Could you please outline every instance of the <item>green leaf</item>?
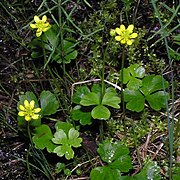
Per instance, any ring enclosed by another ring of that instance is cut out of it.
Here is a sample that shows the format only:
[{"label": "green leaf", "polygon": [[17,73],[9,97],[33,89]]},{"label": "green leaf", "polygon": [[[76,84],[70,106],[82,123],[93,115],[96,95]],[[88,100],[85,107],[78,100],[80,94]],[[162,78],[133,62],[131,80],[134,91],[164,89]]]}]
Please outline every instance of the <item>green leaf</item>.
[{"label": "green leaf", "polygon": [[123,84],[127,84],[128,82],[131,78],[131,74],[129,73],[129,69],[128,68],[124,68],[123,71]]},{"label": "green leaf", "polygon": [[[74,50],[74,48],[76,45],[75,40],[71,38],[72,39],[67,39],[62,42],[64,43],[63,47],[60,46],[63,46],[60,44],[56,50],[56,53],[53,59],[57,61],[59,63],[63,63],[61,62],[64,60],[65,63],[70,63],[73,58],[74,60],[77,56],[77,52],[78,51]],[[63,57],[62,56],[62,48],[63,48]],[[64,59],[62,61],[62,58]]]},{"label": "green leaf", "polygon": [[52,25],[50,29],[44,33],[45,37],[48,39],[49,43],[48,44],[50,43],[52,47],[52,50],[56,48],[60,40],[60,37],[58,40],[58,32],[59,30],[57,25],[55,24],[53,25]]},{"label": "green leaf", "polygon": [[168,95],[166,92],[165,95],[163,91],[159,91],[150,95],[146,96],[146,100],[147,100],[151,108],[157,111],[158,111],[162,108],[165,108],[166,107],[166,103],[165,98],[169,99]]},{"label": "green leaf", "polygon": [[54,142],[56,144],[68,144],[68,139],[66,133],[61,129],[59,129],[59,130],[55,132],[54,137],[53,139],[52,137],[52,142]]},{"label": "green leaf", "polygon": [[53,137],[52,140],[55,144],[60,144],[59,146],[55,148],[53,152],[57,154],[57,155],[61,157],[65,155],[65,158],[69,160],[70,159],[74,157],[74,152],[72,148],[70,148],[72,147],[70,146],[77,147],[81,146],[82,138],[79,138],[79,132],[73,128],[71,128],[68,133],[68,137],[67,134],[61,129],[57,130],[54,135],[54,139]]},{"label": "green leaf", "polygon": [[78,88],[74,95],[73,94],[72,102],[78,104],[80,104],[80,102],[83,96],[88,94],[89,92],[90,94],[90,91],[88,87],[86,86],[81,86],[83,87],[78,87]]},{"label": "green leaf", "polygon": [[140,112],[141,111],[144,109],[145,97],[141,94],[139,90],[135,90],[125,89],[124,92],[124,99],[126,103],[127,101],[126,108],[132,111]]},{"label": "green leaf", "polygon": [[91,115],[94,119],[105,120],[109,119],[110,117],[110,112],[108,108],[102,105],[97,105],[99,106],[94,107],[92,111],[91,110]]},{"label": "green leaf", "polygon": [[[145,96],[146,96],[156,91],[161,90],[163,89],[162,82],[162,77],[159,75],[148,75],[150,76],[146,76],[142,81],[143,87],[142,85],[141,90]],[[165,88],[169,87],[168,86],[168,82],[166,81],[164,81]]]},{"label": "green leaf", "polygon": [[74,127],[73,126],[73,125],[67,122],[58,121],[55,125],[56,131],[60,130],[60,129],[64,131],[66,134],[67,136],[69,131],[69,130]]},{"label": "green leaf", "polygon": [[102,105],[105,105],[110,106],[114,108],[118,108],[116,109],[120,108],[119,104],[121,100],[120,99],[117,95],[116,96],[114,92],[106,92],[102,100]]},{"label": "green leaf", "polygon": [[138,180],[146,180],[148,179],[159,180],[161,179],[160,172],[160,168],[157,164],[157,162],[152,162],[154,161],[149,160],[145,165],[141,171],[141,172],[134,176],[135,179]]},{"label": "green leaf", "polygon": [[55,146],[51,141],[51,140],[53,136],[51,130],[48,125],[42,125],[40,126],[35,128],[35,132],[33,137],[32,139],[34,143],[36,148],[39,149],[43,150],[46,146],[49,152],[50,151],[52,152],[55,147]]},{"label": "green leaf", "polygon": [[76,120],[80,120],[80,124],[83,125],[88,125],[92,124],[91,112],[84,112],[80,110],[81,106],[77,105],[78,106],[75,106],[71,112],[71,115],[72,119],[78,121]]},{"label": "green leaf", "polygon": [[60,157],[64,156],[65,154],[65,158],[68,160],[73,158],[74,156],[74,152],[70,146],[71,145],[65,144],[64,145],[56,147],[53,152],[55,153]]},{"label": "green leaf", "polygon": [[75,49],[74,51],[73,51],[69,53],[64,57],[65,61],[66,64],[71,62],[71,60],[76,58],[78,53]]},{"label": "green leaf", "polygon": [[128,172],[132,167],[131,163],[131,159],[129,155],[129,149],[125,146],[118,142],[113,143],[108,140],[104,141],[99,145],[99,146],[98,150],[97,150],[100,155],[102,160],[108,163],[108,166],[112,169],[117,169],[121,171],[122,172]]},{"label": "green leaf", "polygon": [[72,127],[69,131],[68,135],[69,139],[69,141],[68,141],[71,146],[76,147],[80,147],[81,146],[82,138],[78,138],[79,136],[79,132],[73,128]]},{"label": "green leaf", "polygon": [[102,167],[97,167],[92,170],[90,174],[90,179],[93,180],[121,180],[121,174],[119,170],[117,169],[111,169],[110,167],[106,166]]},{"label": "green leaf", "polygon": [[124,145],[123,145],[119,142],[112,143],[108,140],[103,141],[100,145],[99,143],[99,147],[97,151],[100,155],[102,160],[108,163],[111,163],[116,160],[122,156],[130,154],[129,153],[129,149]]},{"label": "green leaf", "polygon": [[143,78],[145,74],[145,68],[141,66],[137,65],[139,64],[133,64],[135,65],[131,65],[129,68],[129,71],[133,78],[134,77]]},{"label": "green leaf", "polygon": [[92,85],[91,91],[99,95],[98,96],[102,95],[101,94],[102,88],[99,84],[93,84],[93,87]]},{"label": "green leaf", "polygon": [[65,164],[63,163],[58,162],[56,165],[55,169],[55,173],[59,173],[65,168]]},{"label": "green leaf", "polygon": [[142,80],[138,79],[134,77],[131,77],[131,79],[127,85],[128,88],[131,89],[137,89],[142,86]]},{"label": "green leaf", "polygon": [[114,169],[118,169],[122,172],[127,172],[131,169],[132,169],[131,159],[129,155],[122,155],[113,162],[109,164],[110,167]]},{"label": "green leaf", "polygon": [[99,105],[100,103],[100,96],[97,96],[99,95],[93,92],[91,92],[88,94],[83,96],[80,102],[80,104],[84,106]]},{"label": "green leaf", "polygon": [[34,93],[29,91],[27,91],[24,95],[20,95],[19,98],[19,102],[17,103],[17,107],[18,111],[20,111],[19,106],[20,105],[24,105],[24,101],[27,100],[30,102],[32,100],[36,101],[35,102],[35,106],[34,104],[35,108],[38,108],[39,106],[38,101]]},{"label": "green leaf", "polygon": [[143,78],[145,74],[145,69],[141,66],[137,64],[134,64],[128,67],[129,68],[124,68],[123,71],[123,84],[127,84],[127,87],[130,89],[137,89],[142,86],[142,82],[141,78]]},{"label": "green leaf", "polygon": [[57,109],[59,108],[59,104],[54,94],[53,94],[49,91],[42,91],[41,95],[40,96],[41,107],[43,115],[50,115],[56,113]]}]

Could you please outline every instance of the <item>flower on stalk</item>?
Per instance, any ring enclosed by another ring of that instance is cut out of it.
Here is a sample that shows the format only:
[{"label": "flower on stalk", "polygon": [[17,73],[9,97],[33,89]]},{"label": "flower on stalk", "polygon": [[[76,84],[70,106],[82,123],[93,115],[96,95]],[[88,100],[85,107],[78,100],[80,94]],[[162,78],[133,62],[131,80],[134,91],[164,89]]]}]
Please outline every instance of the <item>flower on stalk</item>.
[{"label": "flower on stalk", "polygon": [[45,14],[42,18],[42,21],[38,16],[34,16],[34,18],[35,24],[30,24],[30,27],[34,29],[37,29],[36,34],[37,37],[41,36],[42,32],[46,32],[51,26],[49,23],[48,21],[47,23],[47,17]]},{"label": "flower on stalk", "polygon": [[[118,41],[120,41],[121,44],[133,45],[132,44],[134,41],[134,37],[135,39],[138,35],[137,33],[133,33],[134,26],[133,24],[129,25],[127,29],[126,29],[124,25],[122,25],[124,24],[120,25],[120,28],[116,28],[115,31],[117,35],[112,34],[115,36],[115,40]],[[109,31],[112,32],[112,31],[113,30]]]},{"label": "flower on stalk", "polygon": [[20,110],[18,114],[20,116],[24,116],[26,121],[30,121],[32,119],[36,120],[37,119],[38,119],[40,115],[38,114],[41,110],[41,108],[34,108],[35,102],[34,100],[31,100],[29,104],[29,101],[27,100],[24,101],[24,107],[23,105],[19,105],[19,108]]}]

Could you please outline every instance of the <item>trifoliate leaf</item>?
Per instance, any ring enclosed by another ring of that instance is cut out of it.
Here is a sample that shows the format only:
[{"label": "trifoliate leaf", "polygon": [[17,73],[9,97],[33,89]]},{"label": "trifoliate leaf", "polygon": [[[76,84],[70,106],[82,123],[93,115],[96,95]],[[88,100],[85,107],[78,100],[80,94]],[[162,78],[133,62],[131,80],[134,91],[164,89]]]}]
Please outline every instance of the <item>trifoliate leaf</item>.
[{"label": "trifoliate leaf", "polygon": [[92,111],[91,110],[91,115],[94,119],[105,120],[109,119],[110,117],[110,112],[108,108],[102,105],[97,105],[99,106],[94,107]]},{"label": "trifoliate leaf", "polygon": [[68,133],[68,137],[67,134],[61,129],[57,130],[54,135],[54,139],[53,137],[52,140],[54,143],[59,145],[59,146],[55,148],[53,152],[57,154],[57,155],[61,157],[65,155],[65,158],[69,160],[70,159],[74,157],[74,152],[72,148],[70,147],[77,147],[81,146],[82,138],[79,137],[79,132],[73,128],[71,128]]},{"label": "trifoliate leaf", "polygon": [[43,115],[50,115],[56,113],[57,110],[59,106],[59,104],[54,94],[53,94],[49,91],[42,91],[42,94],[41,92],[40,97],[41,107]]}]

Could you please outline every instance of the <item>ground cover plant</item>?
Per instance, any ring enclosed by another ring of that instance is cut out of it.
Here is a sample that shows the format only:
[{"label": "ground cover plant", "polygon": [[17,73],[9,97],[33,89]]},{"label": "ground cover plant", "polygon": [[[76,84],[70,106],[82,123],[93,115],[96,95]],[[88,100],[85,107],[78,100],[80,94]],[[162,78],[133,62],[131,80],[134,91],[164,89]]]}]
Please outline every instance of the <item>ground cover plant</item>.
[{"label": "ground cover plant", "polygon": [[1,25],[0,42],[0,115],[1,119],[0,164],[0,174],[2,179],[71,179],[116,180],[169,179],[176,180],[180,179],[180,116],[179,111],[180,107],[179,86],[179,61],[180,57],[179,50],[180,39],[179,2],[175,0],[169,2],[165,1],[125,0],[76,0],[28,1],[12,0],[0,2],[0,21]]}]

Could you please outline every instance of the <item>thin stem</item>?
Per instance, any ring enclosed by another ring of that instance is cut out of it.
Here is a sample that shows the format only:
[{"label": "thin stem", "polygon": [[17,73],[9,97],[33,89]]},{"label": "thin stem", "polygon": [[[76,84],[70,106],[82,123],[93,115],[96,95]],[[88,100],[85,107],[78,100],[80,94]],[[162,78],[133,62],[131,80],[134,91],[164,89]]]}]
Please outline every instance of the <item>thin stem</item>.
[{"label": "thin stem", "polygon": [[100,142],[104,141],[103,140],[104,134],[104,130],[103,126],[104,128],[103,120],[100,120],[99,130],[100,132]]},{"label": "thin stem", "polygon": [[104,53],[103,59],[102,70],[101,81],[102,87],[101,98],[101,102],[105,93],[105,82],[104,81],[105,77],[104,79],[105,71],[105,61],[107,56],[107,52],[111,43],[113,39],[112,37],[110,41],[107,45]]},{"label": "thin stem", "polygon": [[29,162],[29,155],[31,148],[32,144],[33,146],[31,135],[30,128],[30,124],[28,121],[27,132],[28,130],[28,135],[30,142],[31,146],[29,148],[27,152],[26,160],[28,173],[28,179],[30,180],[31,178],[31,172]]},{"label": "thin stem", "polygon": [[125,109],[124,94],[123,88],[124,74],[124,69],[125,55],[125,48],[123,45],[122,50],[122,54],[121,69],[121,95],[122,109],[123,113],[122,117],[122,121],[124,126],[124,134],[126,137],[126,129],[125,114]]},{"label": "thin stem", "polygon": [[[107,57],[107,52],[111,43],[113,39],[112,37],[110,41],[107,45],[104,53],[103,60],[102,71],[101,80],[101,84],[102,88],[101,93],[101,97],[100,101],[102,102],[103,96],[104,98],[105,90],[105,76],[104,78],[105,72],[105,61]],[[101,120],[99,128],[100,132],[100,139],[102,142],[104,134],[103,124],[103,120]]]},{"label": "thin stem", "polygon": [[122,108],[123,114],[122,118],[124,125],[125,130],[126,132],[125,119],[125,110],[124,95],[123,86],[124,76],[123,71],[124,73],[124,68],[125,54],[125,47],[123,46],[122,50],[122,54],[121,69],[121,96]]}]

